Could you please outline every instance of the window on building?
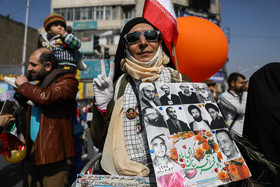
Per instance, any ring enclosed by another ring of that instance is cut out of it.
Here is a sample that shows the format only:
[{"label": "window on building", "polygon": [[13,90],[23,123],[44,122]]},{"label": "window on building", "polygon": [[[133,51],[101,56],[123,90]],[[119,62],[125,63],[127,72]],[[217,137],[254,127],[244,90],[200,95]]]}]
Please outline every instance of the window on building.
[{"label": "window on building", "polygon": [[81,20],[81,12],[80,8],[75,8],[75,21],[80,20]]},{"label": "window on building", "polygon": [[71,8],[67,8],[66,10],[66,14],[65,19],[68,21],[73,21],[73,9]]},{"label": "window on building", "polygon": [[107,20],[111,19],[111,14],[112,10],[111,12],[111,6],[106,6],[105,15],[105,19]]},{"label": "window on building", "polygon": [[130,19],[134,17],[134,7],[132,6],[126,6],[122,7],[123,9],[123,18],[126,19]]},{"label": "window on building", "polygon": [[93,19],[93,9],[94,11],[93,7],[89,7],[88,10],[89,8],[88,13],[88,19],[91,20]]},{"label": "window on building", "polygon": [[60,14],[61,15],[68,21],[73,21],[73,8],[62,8],[60,9],[54,9],[54,13],[56,14]]},{"label": "window on building", "polygon": [[104,10],[104,6],[99,6],[95,7],[95,16],[96,14],[95,19],[98,20],[102,20],[103,18]]},{"label": "window on building", "polygon": [[190,0],[189,3],[189,7],[197,9],[203,11],[207,12],[209,10],[210,6],[210,0]]},{"label": "window on building", "polygon": [[65,19],[66,14],[66,10],[67,9],[64,8],[60,9],[60,15],[62,15]]},{"label": "window on building", "polygon": [[118,7],[114,6],[112,8],[112,19],[117,19],[118,18],[117,13],[117,8]]},{"label": "window on building", "polygon": [[81,11],[81,19],[84,20],[88,20],[89,15],[88,14],[89,12],[89,8],[87,6],[86,8],[82,8]]},{"label": "window on building", "polygon": [[56,14],[60,14],[60,9],[55,9],[52,11]]},{"label": "window on building", "polygon": [[[113,6],[98,6],[94,7],[82,7],[63,9],[54,9],[54,12],[62,15],[67,19],[65,20],[71,21],[76,20],[74,21],[87,20],[102,20],[106,19],[107,20],[114,19],[115,17],[116,11],[111,7]],[[133,9],[131,9],[129,13],[129,10],[126,17],[129,18],[133,18]]]}]

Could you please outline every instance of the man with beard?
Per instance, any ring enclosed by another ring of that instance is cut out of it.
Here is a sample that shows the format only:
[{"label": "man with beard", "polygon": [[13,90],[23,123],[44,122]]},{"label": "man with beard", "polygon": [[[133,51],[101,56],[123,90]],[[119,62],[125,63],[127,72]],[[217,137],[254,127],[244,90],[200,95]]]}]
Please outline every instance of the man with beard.
[{"label": "man with beard", "polygon": [[172,134],[184,131],[190,131],[189,127],[188,127],[187,123],[184,122],[180,120],[178,120],[177,116],[176,111],[173,107],[169,107],[167,108],[166,109],[166,113],[169,117],[169,120],[168,118],[167,123],[169,128],[170,134]]},{"label": "man with beard", "polygon": [[155,99],[155,95],[156,91],[154,85],[152,83],[148,84],[144,84],[146,83],[140,85],[140,89],[142,93],[142,97],[141,101],[143,105],[143,107],[155,107],[161,105],[158,103],[160,102]]},{"label": "man with beard", "polygon": [[198,89],[197,96],[199,103],[203,103],[208,101],[209,102],[215,102],[214,97],[212,95],[208,90],[208,86],[204,86],[203,84],[198,84],[197,89]]},{"label": "man with beard", "polygon": [[[76,112],[76,96],[78,89],[78,81],[73,73],[66,69],[57,69],[57,62],[52,51],[45,48],[41,48],[34,51],[29,58],[29,65],[27,71],[27,76],[19,76],[15,81],[17,88],[14,97],[21,105],[28,107],[26,115],[27,120],[26,139],[28,166],[28,182],[30,187],[33,184],[41,184],[44,186],[68,186],[69,184],[67,180],[72,158],[76,155],[73,133],[73,123]],[[26,105],[26,100],[31,100],[36,106],[30,106]],[[32,85],[27,81],[39,81],[38,85]]]},{"label": "man with beard", "polygon": [[238,134],[238,135],[242,136],[243,130],[244,121],[246,105],[248,86],[248,81],[245,85],[245,76],[239,73],[233,73],[229,76],[228,81],[229,89],[223,93],[222,93],[220,101],[220,108],[225,118],[225,119],[228,123],[230,130],[232,130]]},{"label": "man with beard", "polygon": [[168,127],[165,121],[163,116],[159,113],[159,111],[153,108],[149,107],[148,107],[143,110],[143,113],[144,119],[146,130],[147,128],[148,135],[152,133],[155,134],[155,133],[160,134],[170,135],[168,129]]},{"label": "man with beard", "polygon": [[164,84],[161,86],[161,90],[166,93],[164,94],[166,95],[163,95],[160,99],[161,105],[170,105],[181,104],[180,99],[177,95],[173,94],[170,93],[170,86],[166,84]]},{"label": "man with beard", "polygon": [[223,117],[219,116],[219,110],[217,106],[211,103],[207,103],[205,106],[206,109],[210,115],[212,119],[210,127],[212,128],[210,129],[218,129],[227,127],[225,123],[225,119],[224,121]]},{"label": "man with beard", "polygon": [[222,152],[226,157],[225,160],[232,160],[236,158],[241,157],[241,156],[238,150],[237,149],[235,144],[231,136],[229,131],[228,130],[220,129],[218,130],[216,130],[216,136],[217,142]]},{"label": "man with beard", "polygon": [[189,85],[184,83],[182,84],[178,87],[182,90],[178,92],[180,98],[183,104],[188,104],[199,103],[198,99],[195,93],[191,91],[190,90]]},{"label": "man with beard", "polygon": [[188,107],[188,111],[192,117],[193,117],[194,121],[190,123],[190,127],[192,131],[203,130],[210,130],[209,123],[207,120],[202,119],[201,111],[198,106],[194,105],[191,105]]}]

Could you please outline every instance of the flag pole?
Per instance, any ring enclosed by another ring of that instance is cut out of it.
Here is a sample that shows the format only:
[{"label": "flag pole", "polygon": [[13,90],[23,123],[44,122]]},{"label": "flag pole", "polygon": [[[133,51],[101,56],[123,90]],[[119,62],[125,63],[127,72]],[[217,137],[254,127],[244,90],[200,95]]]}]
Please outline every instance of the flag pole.
[{"label": "flag pole", "polygon": [[180,74],[178,64],[176,53],[174,44],[175,43],[171,42],[172,54],[174,56],[176,69],[177,71],[177,77],[179,81],[180,79]]}]

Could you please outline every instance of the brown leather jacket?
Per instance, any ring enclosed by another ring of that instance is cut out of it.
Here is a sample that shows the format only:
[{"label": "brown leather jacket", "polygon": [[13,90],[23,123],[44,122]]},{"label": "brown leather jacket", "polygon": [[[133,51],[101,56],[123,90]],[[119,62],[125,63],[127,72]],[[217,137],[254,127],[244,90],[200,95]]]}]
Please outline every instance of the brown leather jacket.
[{"label": "brown leather jacket", "polygon": [[[78,81],[73,74],[64,74],[55,79],[47,88],[35,86],[29,83],[25,83],[19,86],[16,93],[20,93],[23,96],[33,101],[38,106],[41,108],[41,118],[39,131],[35,143],[35,155],[36,165],[46,164],[60,161],[75,156],[75,147],[73,133],[73,123],[76,112],[76,96],[78,89]],[[30,138],[30,118],[31,108],[29,105],[27,112],[27,130],[26,128],[27,138],[26,142],[27,148],[27,153],[29,154],[31,150],[33,141]]]}]

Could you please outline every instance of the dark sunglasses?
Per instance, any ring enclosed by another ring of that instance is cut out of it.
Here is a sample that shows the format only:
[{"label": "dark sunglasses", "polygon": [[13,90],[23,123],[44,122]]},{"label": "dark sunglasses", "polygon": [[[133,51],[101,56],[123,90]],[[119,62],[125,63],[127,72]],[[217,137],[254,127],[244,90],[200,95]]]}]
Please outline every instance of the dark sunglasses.
[{"label": "dark sunglasses", "polygon": [[160,31],[156,30],[147,30],[149,31],[138,32],[134,32],[125,34],[124,37],[127,43],[129,44],[133,44],[137,43],[140,39],[140,35],[142,34],[148,42],[153,42],[158,40],[160,33]]}]

